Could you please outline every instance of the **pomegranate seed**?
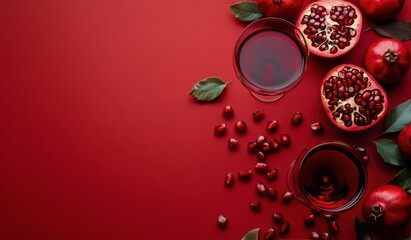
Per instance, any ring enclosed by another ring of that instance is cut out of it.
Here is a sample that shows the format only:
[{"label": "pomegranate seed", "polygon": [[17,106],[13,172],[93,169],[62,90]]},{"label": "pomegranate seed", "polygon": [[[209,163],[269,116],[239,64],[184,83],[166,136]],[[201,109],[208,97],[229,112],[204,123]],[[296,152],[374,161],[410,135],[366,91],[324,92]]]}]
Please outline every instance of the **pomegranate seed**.
[{"label": "pomegranate seed", "polygon": [[276,179],[278,175],[278,170],[275,168],[271,168],[273,169],[269,169],[267,173],[266,172],[267,179],[271,181],[272,180]]},{"label": "pomegranate seed", "polygon": [[366,154],[362,157],[365,164],[367,164],[369,160],[369,156],[370,155]]},{"label": "pomegranate seed", "polygon": [[238,146],[239,141],[235,138],[231,137],[228,141],[228,143],[227,143],[229,148],[232,149],[236,149]]},{"label": "pomegranate seed", "polygon": [[365,147],[357,145],[354,146],[354,147],[356,150],[361,156],[364,162],[365,163],[367,164],[369,160],[369,156],[366,151]]},{"label": "pomegranate seed", "polygon": [[228,172],[225,177],[225,184],[227,187],[231,187],[233,185],[234,181],[234,177],[232,173],[230,172]]},{"label": "pomegranate seed", "polygon": [[251,201],[249,204],[249,207],[254,211],[259,211],[261,207],[261,201],[257,200],[253,200],[255,201]]},{"label": "pomegranate seed", "polygon": [[269,171],[268,170],[269,167],[267,163],[263,163],[259,162],[254,165],[255,170],[259,173],[265,174]]},{"label": "pomegranate seed", "polygon": [[239,170],[238,173],[238,178],[243,181],[246,181],[250,179],[252,175],[252,170],[250,169],[247,169],[243,170]]},{"label": "pomegranate seed", "polygon": [[248,142],[248,150],[251,152],[256,152],[258,148],[257,143],[255,142]]},{"label": "pomegranate seed", "polygon": [[266,127],[267,131],[272,132],[273,132],[277,129],[279,124],[278,120],[271,120],[267,122]]},{"label": "pomegranate seed", "polygon": [[264,236],[263,234],[265,240],[270,240],[274,239],[276,233],[276,229],[274,227],[270,227],[264,234]]},{"label": "pomegranate seed", "polygon": [[262,146],[265,141],[266,143],[266,137],[262,135],[258,136],[255,142],[256,142],[257,146]]},{"label": "pomegranate seed", "polygon": [[221,136],[225,134],[227,127],[225,123],[222,123],[220,124],[216,126],[215,126],[214,130],[214,134],[217,136]]},{"label": "pomegranate seed", "polygon": [[269,187],[267,190],[267,194],[269,199],[274,200],[276,199],[278,193],[277,190],[273,189],[275,188]]},{"label": "pomegranate seed", "polygon": [[318,232],[314,231],[312,232],[311,232],[309,240],[310,239],[311,240],[315,240],[320,239],[320,236]]},{"label": "pomegranate seed", "polygon": [[258,151],[257,153],[257,157],[259,161],[265,161],[265,155],[262,151]]},{"label": "pomegranate seed", "polygon": [[225,228],[227,226],[228,222],[227,216],[226,218],[224,215],[219,215],[217,219],[218,225],[221,228]]},{"label": "pomegranate seed", "polygon": [[280,233],[281,235],[285,235],[289,232],[290,228],[290,223],[287,221],[283,221],[280,225]]},{"label": "pomegranate seed", "polygon": [[283,214],[280,212],[275,212],[272,217],[274,222],[278,223],[282,222],[283,218]]},{"label": "pomegranate seed", "polygon": [[265,195],[267,191],[265,184],[261,182],[258,182],[256,186],[257,193],[261,195]]},{"label": "pomegranate seed", "polygon": [[246,131],[247,127],[246,123],[243,120],[239,120],[235,125],[236,130],[241,133],[244,133]]},{"label": "pomegranate seed", "polygon": [[264,142],[262,146],[262,151],[265,153],[270,153],[273,149],[271,145],[267,142]]},{"label": "pomegranate seed", "polygon": [[282,197],[283,204],[284,203],[289,203],[291,200],[293,196],[293,193],[288,191],[284,193]]},{"label": "pomegranate seed", "polygon": [[322,216],[328,221],[334,220],[335,219],[335,215],[331,214],[326,214]]},{"label": "pomegranate seed", "polygon": [[325,240],[331,240],[332,238],[331,234],[327,232],[323,232],[322,235],[322,239]]},{"label": "pomegranate seed", "polygon": [[312,124],[311,125],[311,129],[313,133],[318,134],[323,132],[323,125],[321,123],[317,122]]},{"label": "pomegranate seed", "polygon": [[259,121],[263,119],[264,115],[264,111],[262,110],[258,110],[260,111],[253,112],[253,117],[255,121]]},{"label": "pomegranate seed", "polygon": [[338,231],[338,225],[336,221],[333,220],[329,222],[329,227],[331,232],[333,233],[337,233]]},{"label": "pomegranate seed", "polygon": [[292,115],[291,120],[292,124],[297,125],[301,123],[303,116],[301,112],[296,112]]},{"label": "pomegranate seed", "polygon": [[230,118],[234,115],[234,111],[232,107],[230,106],[225,106],[223,110],[223,115],[228,118]]},{"label": "pomegranate seed", "polygon": [[275,139],[271,139],[269,142],[272,147],[273,152],[274,151],[277,151],[280,147],[280,143],[279,141]]},{"label": "pomegranate seed", "polygon": [[280,142],[282,146],[287,146],[289,145],[291,140],[289,135],[287,134],[281,134],[280,137]]},{"label": "pomegranate seed", "polygon": [[305,216],[304,219],[304,224],[307,226],[312,226],[315,222],[316,218],[314,214],[310,213],[310,214]]}]

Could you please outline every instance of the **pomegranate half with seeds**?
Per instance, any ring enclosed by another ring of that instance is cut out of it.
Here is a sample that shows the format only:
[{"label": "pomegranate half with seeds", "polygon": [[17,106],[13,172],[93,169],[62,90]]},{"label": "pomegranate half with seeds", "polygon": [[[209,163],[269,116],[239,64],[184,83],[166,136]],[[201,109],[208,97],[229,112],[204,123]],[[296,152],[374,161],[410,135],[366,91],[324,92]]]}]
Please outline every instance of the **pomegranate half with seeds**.
[{"label": "pomegranate half with seeds", "polygon": [[297,20],[296,25],[305,36],[307,40],[307,44],[310,52],[318,56],[330,58],[338,57],[350,51],[356,45],[360,38],[362,25],[362,16],[360,11],[356,6],[349,2],[338,0],[325,0],[321,1],[317,1],[308,5],[300,14]]},{"label": "pomegranate half with seeds", "polygon": [[332,69],[325,77],[322,83],[321,90],[321,98],[325,112],[329,119],[339,128],[348,131],[356,131],[366,129],[374,125],[382,119],[386,112],[388,105],[387,96],[384,90],[371,75],[362,68],[351,64],[342,64]]}]

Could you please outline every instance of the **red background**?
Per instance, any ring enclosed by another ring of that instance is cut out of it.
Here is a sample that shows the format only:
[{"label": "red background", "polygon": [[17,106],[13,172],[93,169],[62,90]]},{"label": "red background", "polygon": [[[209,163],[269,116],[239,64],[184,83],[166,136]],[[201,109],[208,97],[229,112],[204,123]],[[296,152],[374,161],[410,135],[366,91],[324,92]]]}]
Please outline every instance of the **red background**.
[{"label": "red background", "polygon": [[[380,37],[374,32],[364,33],[356,49],[341,59],[325,60],[311,55],[308,71],[300,85],[275,103],[262,103],[253,98],[235,77],[232,65],[233,46],[238,35],[245,25],[234,18],[227,7],[236,1],[222,0],[194,1],[176,0],[172,1],[90,0],[56,1],[50,0],[2,0],[0,6],[0,239],[239,239],[249,230],[260,226],[264,231],[273,224],[270,214],[280,210],[292,225],[288,239],[305,239],[312,230],[325,231],[327,226],[322,218],[310,229],[304,227],[302,216],[310,211],[296,200],[286,206],[278,199],[273,203],[262,197],[263,206],[260,213],[249,211],[248,202],[257,198],[254,188],[259,176],[255,175],[249,183],[238,182],[229,190],[223,185],[224,173],[254,166],[255,157],[246,151],[245,144],[263,132],[266,120],[274,118],[280,120],[280,128],[269,137],[278,137],[280,133],[290,133],[292,140],[291,146],[269,157],[267,162],[280,170],[279,178],[268,185],[275,187],[280,194],[286,190],[285,177],[288,166],[304,147],[326,140],[342,140],[352,144],[366,144],[370,155],[368,192],[389,180],[399,169],[385,164],[377,154],[372,141],[377,140],[383,129],[382,122],[371,129],[360,133],[350,133],[339,130],[329,122],[320,106],[319,89],[322,78],[333,66],[347,62],[363,66],[362,57],[367,46]],[[204,104],[196,102],[187,95],[194,83],[209,76],[218,76],[227,81],[232,81],[217,101]],[[404,80],[387,90],[390,109],[411,97],[411,73]],[[337,217],[340,228],[339,239],[354,239],[354,216],[360,216],[360,204]],[[231,127],[240,118],[249,124],[249,132],[239,137]],[[224,120],[229,126],[228,132],[222,139],[213,136],[213,127]],[[325,125],[325,133],[317,136],[310,133],[309,124],[319,120]],[[288,120],[294,111],[303,111],[304,119],[300,126],[292,126]],[[240,148],[236,151],[228,151],[225,143],[231,135],[240,139]],[[219,214],[225,214],[229,219],[229,226],[222,231],[217,227],[216,219]],[[227,120],[220,114],[225,105],[232,105],[235,110],[235,118]],[[264,109],[267,117],[260,123],[252,122],[252,111]],[[398,18],[411,20],[411,2],[407,1]],[[373,24],[366,18],[364,28]]]}]

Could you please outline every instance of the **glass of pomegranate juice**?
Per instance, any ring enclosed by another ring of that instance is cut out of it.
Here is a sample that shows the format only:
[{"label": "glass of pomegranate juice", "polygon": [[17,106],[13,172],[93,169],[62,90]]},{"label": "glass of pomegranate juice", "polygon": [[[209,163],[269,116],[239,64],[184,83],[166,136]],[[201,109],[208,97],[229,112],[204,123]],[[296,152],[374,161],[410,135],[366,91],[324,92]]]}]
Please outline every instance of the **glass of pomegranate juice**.
[{"label": "glass of pomegranate juice", "polygon": [[262,101],[269,102],[277,100],[286,92],[294,88],[300,81],[304,72],[307,67],[309,53],[305,39],[303,35],[295,25],[285,20],[278,18],[271,17],[257,20],[250,24],[243,30],[239,36],[235,46],[233,62],[235,71],[238,78],[247,89],[258,99]]},{"label": "glass of pomegranate juice", "polygon": [[304,150],[291,165],[288,174],[288,187],[297,199],[312,209],[320,213],[327,214],[335,214],[349,209],[355,205],[360,199],[364,193],[367,181],[367,171],[361,156],[359,152],[354,148],[342,142],[333,141],[319,144],[309,149]]}]

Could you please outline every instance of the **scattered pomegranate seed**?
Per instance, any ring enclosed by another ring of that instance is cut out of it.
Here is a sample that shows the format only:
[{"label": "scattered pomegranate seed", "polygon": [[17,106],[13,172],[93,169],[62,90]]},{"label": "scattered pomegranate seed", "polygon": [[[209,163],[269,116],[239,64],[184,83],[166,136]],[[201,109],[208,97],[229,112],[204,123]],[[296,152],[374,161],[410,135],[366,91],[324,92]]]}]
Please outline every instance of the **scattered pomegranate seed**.
[{"label": "scattered pomegranate seed", "polygon": [[301,112],[296,112],[292,115],[291,120],[292,124],[297,125],[301,123],[303,116]]},{"label": "scattered pomegranate seed", "polygon": [[223,115],[228,118],[232,117],[234,115],[234,111],[232,107],[228,105],[229,106],[225,106],[223,110]]},{"label": "scattered pomegranate seed", "polygon": [[280,143],[279,141],[275,139],[271,139],[269,142],[272,147],[273,152],[274,151],[277,151],[280,147]]},{"label": "scattered pomegranate seed", "polygon": [[312,213],[309,214],[304,217],[304,223],[306,226],[310,226],[314,225],[316,218],[314,214]]},{"label": "scattered pomegranate seed", "polygon": [[290,223],[287,221],[283,221],[280,225],[280,233],[281,235],[285,235],[289,232],[290,228]]},{"label": "scattered pomegranate seed", "polygon": [[238,178],[243,181],[246,181],[250,179],[252,175],[252,170],[250,169],[247,169],[243,170],[239,170],[238,173]]},{"label": "scattered pomegranate seed", "polygon": [[329,227],[331,232],[333,233],[337,233],[338,231],[338,225],[336,221],[332,220],[331,222],[330,220]]},{"label": "scattered pomegranate seed", "polygon": [[291,140],[289,135],[287,134],[281,134],[280,137],[280,142],[282,146],[287,146],[289,145]]},{"label": "scattered pomegranate seed", "polygon": [[232,173],[230,172],[228,172],[225,176],[225,184],[227,187],[231,187],[233,185],[234,181],[234,177]]},{"label": "scattered pomegranate seed", "polygon": [[332,238],[331,234],[327,232],[323,232],[322,235],[322,240],[331,240]]},{"label": "scattered pomegranate seed", "polygon": [[258,151],[257,153],[257,157],[259,161],[265,161],[265,155],[262,151]]},{"label": "scattered pomegranate seed", "polygon": [[265,153],[270,153],[273,149],[271,145],[267,142],[264,142],[262,146],[262,151]]},{"label": "scattered pomegranate seed", "polygon": [[264,115],[264,111],[262,110],[258,110],[260,111],[253,112],[253,117],[255,121],[259,121],[263,119]]},{"label": "scattered pomegranate seed", "polygon": [[246,131],[247,127],[246,123],[243,120],[239,120],[235,125],[236,130],[241,133],[244,133]]},{"label": "scattered pomegranate seed", "polygon": [[273,132],[278,128],[279,124],[278,120],[271,120],[267,122],[266,127],[267,131],[272,132]]},{"label": "scattered pomegranate seed", "polygon": [[364,162],[366,165],[369,161],[369,156],[370,155],[366,154],[362,157]]},{"label": "scattered pomegranate seed", "polygon": [[256,186],[257,193],[261,195],[265,195],[267,191],[265,184],[261,182],[258,182]]},{"label": "scattered pomegranate seed", "polygon": [[267,192],[268,198],[272,200],[275,200],[277,196],[278,193],[276,192],[278,191],[271,187],[268,187]]},{"label": "scattered pomegranate seed", "polygon": [[335,219],[335,215],[331,214],[326,214],[322,216],[328,221],[334,220]]},{"label": "scattered pomegranate seed", "polygon": [[323,125],[321,123],[317,122],[312,124],[311,125],[311,129],[313,133],[318,134],[322,133],[323,131]]},{"label": "scattered pomegranate seed", "polygon": [[289,203],[293,197],[293,193],[288,191],[284,193],[282,197],[283,204],[284,203]]},{"label": "scattered pomegranate seed", "polygon": [[214,134],[217,136],[221,136],[225,134],[227,127],[225,123],[222,123],[220,124],[216,126],[215,126],[214,130]]},{"label": "scattered pomegranate seed", "polygon": [[261,201],[257,200],[253,200],[255,201],[251,201],[249,204],[249,207],[254,211],[259,211],[261,207]]},{"label": "scattered pomegranate seed", "polygon": [[276,233],[276,229],[274,227],[270,227],[264,234],[264,236],[263,234],[265,240],[270,240],[274,239]]},{"label": "scattered pomegranate seed", "polygon": [[312,240],[315,240],[320,239],[320,234],[318,232],[314,231],[310,233],[310,238],[308,239]]},{"label": "scattered pomegranate seed", "polygon": [[221,228],[225,228],[227,226],[228,222],[227,216],[226,218],[224,215],[219,215],[217,219],[218,225]]},{"label": "scattered pomegranate seed", "polygon": [[278,174],[278,170],[275,168],[271,168],[273,169],[269,169],[266,175],[268,180],[273,180],[277,178]]},{"label": "scattered pomegranate seed", "polygon": [[248,142],[248,150],[251,152],[256,152],[258,148],[257,143],[255,142]]},{"label": "scattered pomegranate seed", "polygon": [[228,141],[228,143],[227,143],[229,148],[232,149],[236,149],[238,146],[239,141],[235,138],[231,137]]},{"label": "scattered pomegranate seed", "polygon": [[266,137],[262,135],[261,135],[259,136],[258,136],[255,142],[256,142],[257,146],[262,146],[264,142],[265,144],[266,140]]},{"label": "scattered pomegranate seed", "polygon": [[354,147],[361,156],[364,162],[364,163],[368,163],[369,159],[369,156],[366,151],[365,147],[357,145],[355,146]]},{"label": "scattered pomegranate seed", "polygon": [[254,165],[255,170],[259,173],[266,174],[268,171],[269,165],[267,163],[263,163],[259,162]]},{"label": "scattered pomegranate seed", "polygon": [[272,217],[274,222],[278,223],[282,222],[283,218],[283,214],[280,212],[275,212]]}]

